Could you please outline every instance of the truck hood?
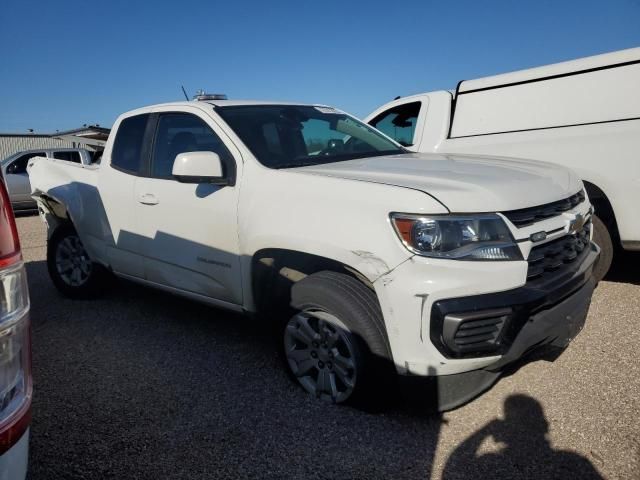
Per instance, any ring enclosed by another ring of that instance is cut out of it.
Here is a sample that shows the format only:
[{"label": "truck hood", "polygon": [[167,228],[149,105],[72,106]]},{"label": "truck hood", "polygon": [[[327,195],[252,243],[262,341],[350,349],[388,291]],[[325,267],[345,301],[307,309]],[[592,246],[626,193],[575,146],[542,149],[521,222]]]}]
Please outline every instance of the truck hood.
[{"label": "truck hood", "polygon": [[375,157],[297,168],[290,170],[305,174],[326,176],[391,185],[419,190],[433,197],[445,206],[450,212],[459,213],[507,211],[540,205],[566,198],[582,189],[582,182],[569,169],[548,163],[498,157],[440,154],[401,154],[397,155]]}]

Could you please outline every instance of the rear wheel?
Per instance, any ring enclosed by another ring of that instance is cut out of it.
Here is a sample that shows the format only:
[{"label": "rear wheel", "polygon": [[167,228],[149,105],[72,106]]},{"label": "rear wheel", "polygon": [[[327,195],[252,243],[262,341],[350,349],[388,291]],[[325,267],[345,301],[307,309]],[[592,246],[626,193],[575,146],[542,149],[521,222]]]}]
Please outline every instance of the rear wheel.
[{"label": "rear wheel", "polygon": [[[379,402],[387,396],[386,386],[394,377],[381,311],[375,293],[353,277],[335,272],[326,271],[311,275],[296,283],[292,289],[292,305],[297,311],[284,327],[284,352],[289,369],[300,385],[309,393],[320,399],[334,403],[354,402],[371,404],[373,399]],[[375,397],[367,395],[373,387],[376,391]]]},{"label": "rear wheel", "polygon": [[594,266],[593,274],[596,281],[598,282],[603,279],[610,268],[612,263],[614,252],[613,244],[610,233],[607,227],[598,216],[593,215],[592,222],[594,230],[593,235],[593,242],[601,248],[600,255]]},{"label": "rear wheel", "polygon": [[47,247],[47,265],[50,276],[54,284],[62,294],[71,298],[85,298],[93,296],[98,293],[108,274],[103,266],[95,263],[91,260],[74,228],[68,224],[58,228],[49,240]]}]

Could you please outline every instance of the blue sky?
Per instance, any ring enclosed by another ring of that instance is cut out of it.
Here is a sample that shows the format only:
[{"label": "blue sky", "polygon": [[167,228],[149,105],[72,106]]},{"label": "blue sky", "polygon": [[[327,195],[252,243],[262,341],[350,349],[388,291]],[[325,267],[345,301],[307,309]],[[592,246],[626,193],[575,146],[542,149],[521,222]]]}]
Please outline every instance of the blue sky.
[{"label": "blue sky", "polygon": [[248,1],[220,2],[201,0],[164,1],[111,0],[107,2],[2,0],[0,19],[0,132],[19,132],[30,128],[43,132],[73,128],[89,122],[109,126],[121,112],[144,105],[183,99],[180,87],[183,83],[190,94],[197,89],[227,93],[230,97],[327,103],[361,116],[396,96],[455,87],[457,81],[640,45],[640,0],[564,1],[374,1]]}]

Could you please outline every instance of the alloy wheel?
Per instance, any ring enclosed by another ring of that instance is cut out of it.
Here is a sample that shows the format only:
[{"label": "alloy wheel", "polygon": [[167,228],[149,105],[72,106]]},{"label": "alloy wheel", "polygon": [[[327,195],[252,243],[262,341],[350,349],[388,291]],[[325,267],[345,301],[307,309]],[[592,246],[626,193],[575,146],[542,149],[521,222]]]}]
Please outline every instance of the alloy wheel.
[{"label": "alloy wheel", "polygon": [[337,403],[345,402],[352,394],[357,381],[356,368],[356,353],[351,335],[339,319],[333,315],[326,312],[315,310],[305,310],[293,316],[286,326],[284,335],[285,353],[289,366],[301,385],[310,393],[321,399]]},{"label": "alloy wheel", "polygon": [[91,274],[93,266],[78,236],[74,235],[70,235],[61,240],[56,250],[55,263],[57,271],[60,277],[66,284],[76,287],[83,285],[89,278]]}]

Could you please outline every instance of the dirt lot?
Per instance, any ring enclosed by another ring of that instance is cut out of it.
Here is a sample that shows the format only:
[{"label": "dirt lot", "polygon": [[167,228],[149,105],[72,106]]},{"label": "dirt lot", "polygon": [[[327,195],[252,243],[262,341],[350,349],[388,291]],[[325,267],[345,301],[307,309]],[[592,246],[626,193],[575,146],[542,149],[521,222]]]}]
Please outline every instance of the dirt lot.
[{"label": "dirt lot", "polygon": [[373,414],[346,407],[335,407],[312,400],[285,375],[266,328],[255,321],[122,282],[96,301],[72,301],[60,298],[46,275],[44,228],[38,217],[21,217],[18,221],[29,277],[32,307],[35,391],[31,437],[30,475],[32,479],[141,478],[379,478],[392,479],[416,478],[640,478],[640,326],[640,255],[626,255],[597,289],[584,331],[555,362],[539,360],[526,364],[469,405],[441,416],[430,415],[420,408],[420,390],[404,392],[405,399],[384,414]]}]

